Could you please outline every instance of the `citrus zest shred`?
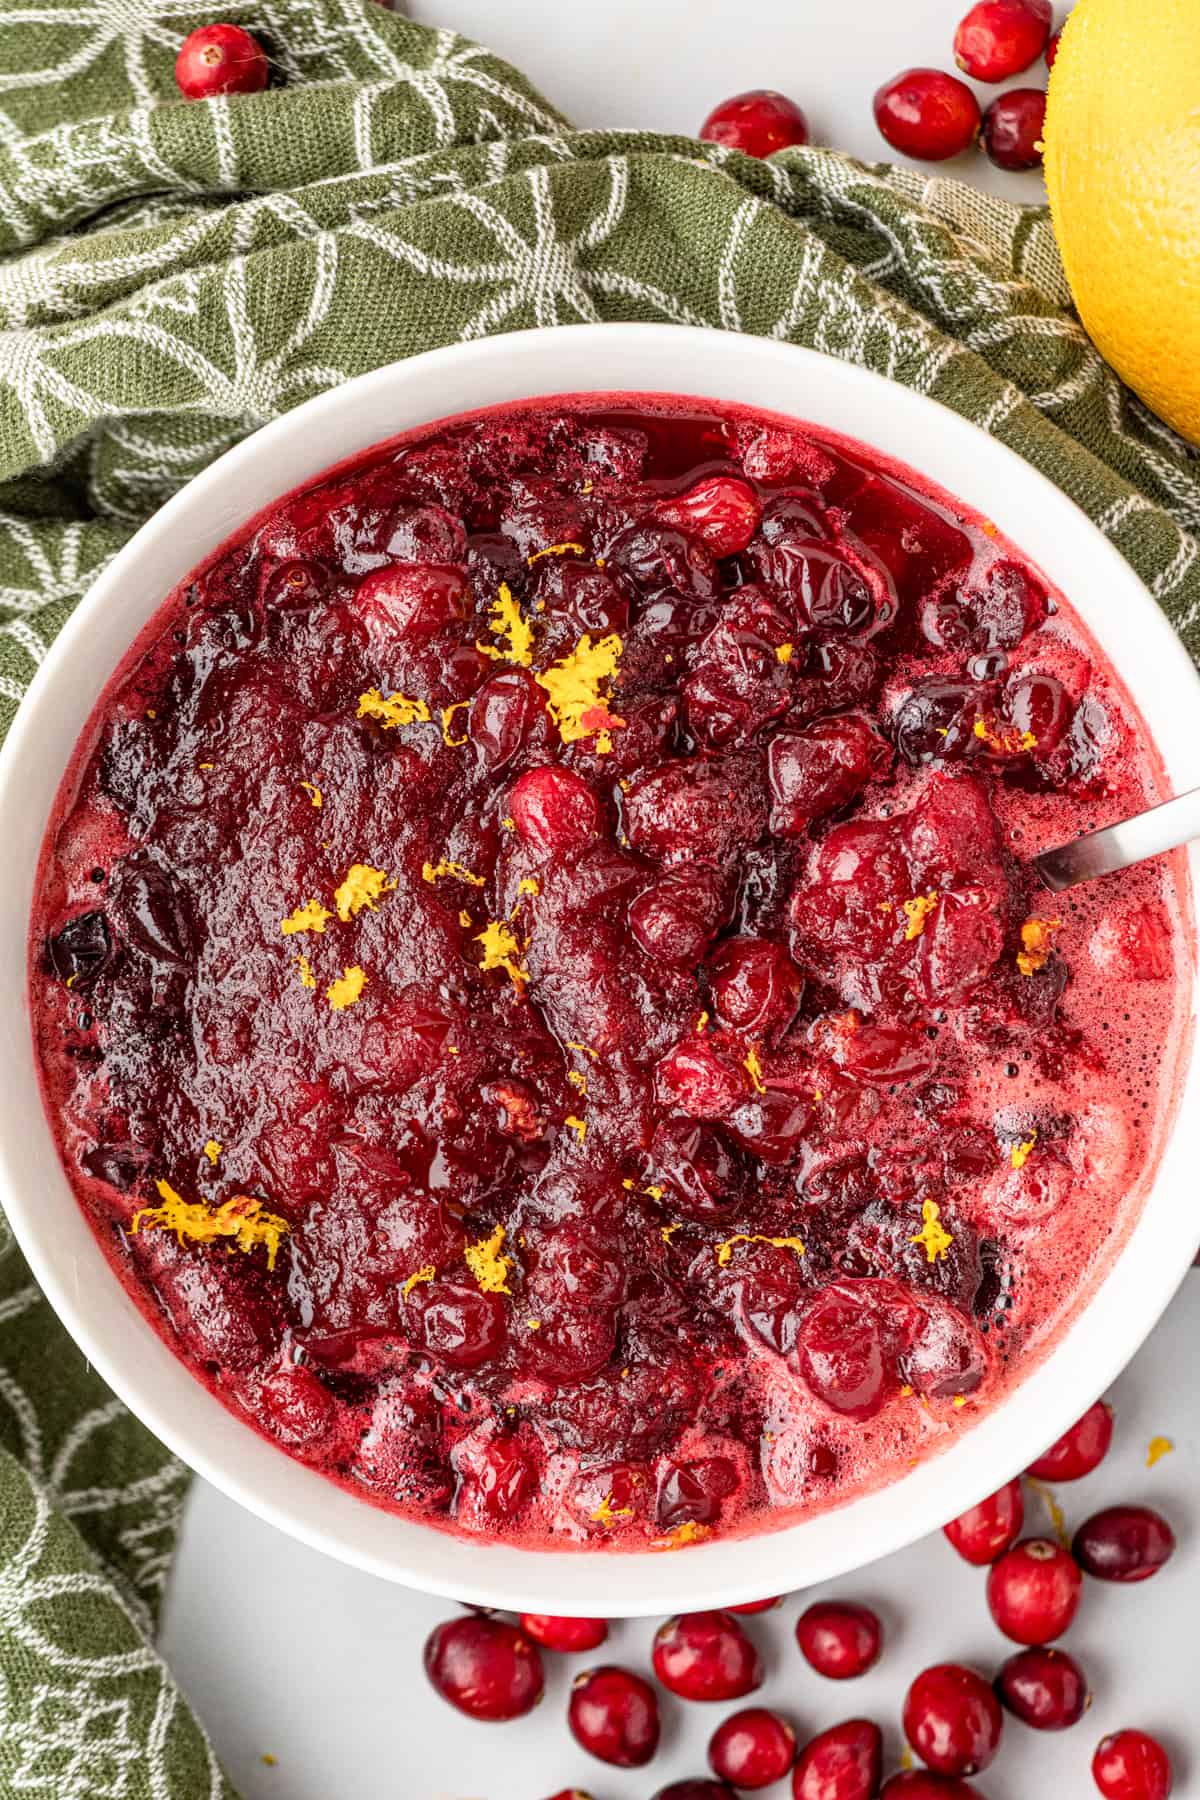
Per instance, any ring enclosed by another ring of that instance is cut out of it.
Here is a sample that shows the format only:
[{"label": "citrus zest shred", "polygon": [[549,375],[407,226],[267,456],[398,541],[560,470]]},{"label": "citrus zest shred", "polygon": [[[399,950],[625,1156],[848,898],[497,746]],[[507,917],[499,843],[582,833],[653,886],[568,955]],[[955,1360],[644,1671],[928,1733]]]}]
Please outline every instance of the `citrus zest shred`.
[{"label": "citrus zest shred", "polygon": [[531,624],[524,616],[507,583],[501,582],[489,612],[489,628],[496,637],[508,640],[507,647],[491,645],[476,641],[476,649],[489,658],[528,667],[532,661],[533,632]]},{"label": "citrus zest shred", "polygon": [[682,1228],[682,1222],[676,1221],[660,1228],[660,1235],[664,1243],[670,1244],[674,1235]]},{"label": "citrus zest shred", "polygon": [[1062,921],[1058,918],[1046,920],[1031,916],[1021,925],[1020,932],[1022,948],[1016,955],[1017,967],[1023,976],[1030,977],[1047,963],[1053,947],[1053,934],[1061,928]]},{"label": "citrus zest shred", "polygon": [[1147,1451],[1146,1464],[1147,1468],[1152,1468],[1164,1457],[1174,1451],[1175,1447],[1173,1440],[1164,1436],[1155,1436],[1150,1441]]},{"label": "citrus zest shred", "polygon": [[604,1496],[599,1506],[591,1516],[592,1521],[599,1523],[606,1527],[611,1527],[618,1518],[633,1517],[632,1508],[626,1507],[618,1508],[613,1505],[613,1495],[609,1493]]},{"label": "citrus zest shred", "polygon": [[501,1253],[506,1237],[506,1228],[498,1223],[488,1238],[480,1240],[464,1248],[464,1260],[481,1290],[486,1293],[509,1294],[508,1276],[513,1266],[512,1258]]},{"label": "citrus zest shred", "polygon": [[778,662],[785,665],[791,662],[794,652],[794,645],[790,642],[784,642],[775,648],[775,655]]},{"label": "citrus zest shred", "polygon": [[482,945],[484,952],[480,967],[483,971],[504,969],[518,989],[522,989],[529,979],[528,972],[519,964],[520,947],[508,924],[502,921],[492,921],[473,940]]},{"label": "citrus zest shred", "polygon": [[587,1077],[585,1073],[577,1070],[568,1070],[566,1077],[567,1081],[578,1090],[581,1096],[587,1097]]},{"label": "citrus zest shred", "polygon": [[1010,1156],[1011,1167],[1018,1172],[1023,1168],[1035,1145],[1038,1134],[1036,1129],[1031,1129],[1028,1136],[1011,1147]]},{"label": "citrus zest shred", "polygon": [[433,883],[443,876],[449,876],[463,881],[472,886],[480,888],[485,887],[485,879],[473,873],[462,864],[452,860],[442,859],[435,865],[427,861],[422,865],[422,879],[428,883]]},{"label": "citrus zest shred", "polygon": [[347,923],[364,908],[374,911],[379,900],[387,893],[395,889],[396,881],[387,876],[386,872],[370,865],[355,863],[349,868],[343,881],[335,891],[334,899],[339,919]]},{"label": "citrus zest shred", "polygon": [[539,879],[535,877],[522,877],[518,883],[518,894],[523,895],[538,896],[541,892],[541,884]]},{"label": "citrus zest shred", "polygon": [[530,1330],[540,1330],[542,1325],[541,1320],[532,1318],[525,1321],[526,1328]]},{"label": "citrus zest shred", "polygon": [[160,1206],[138,1209],[128,1226],[131,1234],[137,1234],[144,1226],[173,1231],[182,1246],[187,1239],[204,1243],[219,1238],[231,1238],[242,1252],[248,1252],[261,1243],[268,1249],[268,1269],[273,1270],[282,1237],[291,1229],[286,1220],[265,1210],[260,1199],[242,1195],[235,1195],[214,1208],[202,1202],[188,1203],[163,1179],[154,1184],[162,1202]]},{"label": "citrus zest shred", "polygon": [[599,1061],[598,1053],[594,1049],[579,1042],[571,1042],[567,1041],[564,1048],[578,1052],[587,1056],[593,1061]]},{"label": "citrus zest shred", "polygon": [[316,784],[306,781],[300,781],[299,786],[309,795],[311,804],[314,809],[320,809],[323,805],[323,795],[321,789]]},{"label": "citrus zest shred", "polygon": [[464,909],[459,911],[458,920],[461,927],[465,929],[469,928],[473,922],[471,914]]},{"label": "citrus zest shred", "polygon": [[406,726],[419,722],[430,722],[431,716],[427,703],[423,700],[409,698],[397,692],[385,697],[377,686],[360,695],[356,717],[376,719],[386,730]]},{"label": "citrus zest shred", "polygon": [[588,1129],[588,1124],[586,1120],[574,1115],[568,1115],[563,1123],[576,1133],[580,1145],[585,1141]]},{"label": "citrus zest shred", "polygon": [[952,1406],[956,1409],[962,1409],[966,1404],[966,1397],[960,1393],[952,1397]]},{"label": "citrus zest shred", "polygon": [[344,967],[343,975],[332,982],[325,991],[330,1008],[335,1011],[343,1011],[358,1001],[367,985],[368,978],[364,970],[359,966]]},{"label": "citrus zest shred", "polygon": [[1031,751],[1037,747],[1038,738],[1030,731],[1019,732],[1015,726],[1001,723],[990,723],[986,717],[978,717],[973,725],[974,735],[994,750],[1003,754],[1015,754],[1019,751]]},{"label": "citrus zest shred", "polygon": [[665,1188],[657,1184],[649,1184],[642,1190],[645,1195],[657,1201],[661,1200],[665,1192]]},{"label": "citrus zest shred", "polygon": [[749,1075],[755,1092],[762,1093],[767,1091],[762,1081],[762,1067],[756,1046],[751,1048],[744,1060],[742,1065]]},{"label": "citrus zest shred", "polygon": [[704,1540],[710,1535],[711,1528],[697,1520],[686,1520],[670,1532],[666,1537],[652,1540],[650,1546],[652,1550],[663,1552],[673,1551]]},{"label": "citrus zest shred", "polygon": [[402,1285],[402,1296],[405,1301],[417,1285],[431,1282],[436,1276],[436,1265],[429,1263],[419,1268],[406,1278]]},{"label": "citrus zest shred", "polygon": [[215,1167],[223,1150],[223,1145],[217,1140],[211,1138],[204,1144],[204,1154],[211,1165]]},{"label": "citrus zest shred", "polygon": [[799,1238],[786,1236],[775,1237],[762,1234],[737,1233],[716,1247],[715,1254],[718,1265],[724,1268],[730,1262],[734,1246],[739,1243],[750,1243],[757,1242],[766,1243],[778,1248],[790,1248],[800,1257],[805,1256],[805,1246]]},{"label": "citrus zest shred", "polygon": [[937,905],[939,896],[937,891],[931,889],[924,895],[917,895],[903,901],[900,908],[908,918],[904,936],[906,942],[913,941],[923,933],[927,919]]},{"label": "citrus zest shred", "polygon": [[508,830],[515,830],[515,820],[510,816],[504,816],[501,820],[502,827]]},{"label": "citrus zest shred", "polygon": [[625,1178],[622,1183],[624,1190],[632,1192],[634,1184],[631,1178]]},{"label": "citrus zest shred", "polygon": [[303,905],[295,908],[290,916],[282,921],[280,927],[282,935],[288,936],[311,931],[323,935],[326,922],[335,915],[315,899],[312,899]]},{"label": "citrus zest shred", "polygon": [[940,1208],[938,1202],[927,1198],[922,1203],[922,1229],[908,1240],[911,1244],[921,1245],[925,1252],[928,1263],[944,1260],[947,1252],[953,1243],[953,1239],[940,1222]]},{"label": "citrus zest shred", "polygon": [[299,967],[301,985],[307,989],[316,989],[316,978],[312,971],[308,956],[300,955],[295,959]]},{"label": "citrus zest shred", "polygon": [[710,1020],[710,1014],[706,1009],[699,1013],[695,1023],[695,1031],[700,1034],[706,1029]]},{"label": "citrus zest shred", "polygon": [[440,708],[440,721],[443,740],[447,747],[460,747],[468,742],[468,734],[456,738],[451,735],[451,721],[457,711],[470,706],[470,700],[464,700]]},{"label": "citrus zest shred", "polygon": [[597,752],[605,754],[612,750],[611,730],[624,726],[625,721],[608,710],[608,694],[601,689],[616,676],[623,647],[619,634],[610,633],[593,644],[590,634],[584,634],[574,648],[534,679],[548,694],[548,709],[564,743],[573,743],[595,735]]},{"label": "citrus zest shred", "polygon": [[527,565],[531,567],[543,558],[551,556],[562,556],[572,552],[581,556],[586,555],[586,549],[583,544],[575,542],[563,542],[545,546],[527,557]]}]

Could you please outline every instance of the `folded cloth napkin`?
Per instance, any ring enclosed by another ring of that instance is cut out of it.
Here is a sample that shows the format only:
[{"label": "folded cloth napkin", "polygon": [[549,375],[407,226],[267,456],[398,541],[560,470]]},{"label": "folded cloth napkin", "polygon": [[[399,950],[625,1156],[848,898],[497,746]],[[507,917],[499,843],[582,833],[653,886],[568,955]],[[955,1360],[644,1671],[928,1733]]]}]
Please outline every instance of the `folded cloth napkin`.
[{"label": "folded cloth napkin", "polygon": [[[804,148],[762,163],[685,139],[630,132],[578,132],[510,66],[450,32],[417,27],[370,0],[238,0],[217,10],[254,30],[273,58],[276,84],[259,95],[190,104],[178,98],[171,67],[181,37],[208,18],[188,0],[0,0],[0,731],[8,724],[40,656],[96,573],[158,504],[237,438],[331,384],[434,345],[525,327],[599,320],[669,320],[773,336],[881,371],[969,416],[1051,477],[1085,509],[1143,576],[1194,653],[1200,654],[1200,459],[1118,383],[1073,316],[1045,210],[996,201],[960,184]],[[0,1221],[0,1793],[58,1800],[195,1800],[233,1791],[153,1645],[154,1627],[188,1476],[106,1391],[50,1314]]]}]

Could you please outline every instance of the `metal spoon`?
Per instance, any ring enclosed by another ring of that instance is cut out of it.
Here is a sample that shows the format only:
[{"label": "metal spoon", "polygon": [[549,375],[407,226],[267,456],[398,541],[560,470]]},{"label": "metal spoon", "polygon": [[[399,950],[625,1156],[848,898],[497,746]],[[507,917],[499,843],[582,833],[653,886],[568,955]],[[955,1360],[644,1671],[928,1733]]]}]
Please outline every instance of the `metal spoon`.
[{"label": "metal spoon", "polygon": [[1117,823],[1035,856],[1030,864],[1046,888],[1056,892],[1083,881],[1094,879],[1180,846],[1200,835],[1200,787]]}]

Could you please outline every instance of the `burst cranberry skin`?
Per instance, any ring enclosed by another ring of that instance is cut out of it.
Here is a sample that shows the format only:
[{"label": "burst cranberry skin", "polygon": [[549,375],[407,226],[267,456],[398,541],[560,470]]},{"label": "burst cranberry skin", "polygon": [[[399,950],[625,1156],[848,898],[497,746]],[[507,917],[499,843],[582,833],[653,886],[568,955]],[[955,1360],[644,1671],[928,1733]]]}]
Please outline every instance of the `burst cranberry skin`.
[{"label": "burst cranberry skin", "polygon": [[520,1614],[520,1624],[526,1634],[545,1649],[561,1653],[574,1653],[595,1649],[607,1639],[608,1624],[604,1619],[543,1615]]},{"label": "burst cranberry skin", "polygon": [[1126,1729],[1104,1738],[1093,1756],[1092,1771],[1095,1784],[1106,1800],[1167,1800],[1173,1788],[1173,1773],[1169,1757],[1157,1740],[1142,1731]]},{"label": "burst cranberry skin", "polygon": [[652,1656],[654,1671],[664,1686],[682,1698],[699,1701],[722,1701],[740,1698],[762,1685],[763,1672],[760,1654],[735,1620],[722,1611],[706,1611],[678,1616],[666,1622],[655,1635]]},{"label": "burst cranberry skin", "polygon": [[959,67],[972,78],[989,83],[1004,81],[1030,67],[1046,47],[1050,32],[1052,15],[1050,0],[978,0],[958,25],[954,41],[955,58]]},{"label": "burst cranberry skin", "polygon": [[726,1607],[725,1610],[736,1615],[755,1615],[776,1609],[782,1602],[783,1595],[747,1602],[739,1605]]},{"label": "burst cranberry skin", "polygon": [[792,1800],[871,1800],[877,1795],[882,1766],[882,1735],[877,1725],[865,1719],[851,1719],[818,1734],[801,1750],[792,1775]]},{"label": "burst cranberry skin", "polygon": [[1017,1541],[1024,1522],[1024,1496],[1019,1480],[1014,1479],[983,1501],[947,1524],[943,1529],[948,1540],[966,1561],[976,1566],[985,1566],[994,1562]]},{"label": "burst cranberry skin", "polygon": [[1004,1722],[1000,1705],[990,1686],[973,1670],[952,1663],[926,1668],[913,1682],[904,1701],[903,1722],[906,1738],[925,1764],[936,1773],[951,1776],[970,1776],[988,1767],[996,1754]]},{"label": "burst cranberry skin", "polygon": [[1069,1728],[1081,1719],[1091,1700],[1084,1672],[1075,1660],[1064,1652],[1051,1648],[1029,1647],[1010,1657],[1000,1668],[994,1682],[995,1691],[1005,1708],[1035,1730],[1057,1731]]},{"label": "burst cranberry skin", "polygon": [[715,1774],[734,1788],[756,1790],[782,1779],[792,1766],[796,1753],[796,1735],[790,1724],[776,1713],[765,1708],[748,1708],[733,1714],[718,1727],[709,1742],[708,1760]]},{"label": "burst cranberry skin", "polygon": [[557,853],[581,847],[596,835],[599,823],[599,806],[595,796],[584,779],[571,770],[552,764],[529,770],[518,778],[509,794],[509,811],[521,837],[537,849]]},{"label": "burst cranberry skin", "polygon": [[1041,166],[1043,159],[1043,137],[1045,124],[1046,96],[1042,89],[1021,88],[1007,91],[996,98],[984,112],[981,131],[981,142],[988,157],[997,167],[1014,172],[1026,171]]},{"label": "burst cranberry skin", "polygon": [[1053,1541],[1035,1537],[1017,1544],[994,1564],[987,1579],[987,1601],[993,1617],[1000,1630],[1016,1642],[1027,1645],[1045,1645],[1068,1629],[1078,1608],[1082,1587],[1080,1568],[1072,1556]]},{"label": "burst cranberry skin", "polygon": [[809,139],[808,121],[801,108],[782,94],[770,89],[747,90],[722,102],[709,114],[697,133],[700,138],[762,159],[789,146],[808,144]]},{"label": "burst cranberry skin", "polygon": [[907,70],[877,90],[874,100],[874,114],[879,131],[893,148],[919,161],[944,161],[962,154],[976,141],[981,125],[980,109],[974,93],[960,80],[942,71],[927,67]]},{"label": "burst cranberry skin", "polygon": [[1052,1482],[1070,1481],[1081,1478],[1092,1472],[1104,1458],[1110,1447],[1113,1434],[1113,1420],[1111,1408],[1102,1401],[1098,1401],[1041,1456],[1028,1466],[1027,1474]]},{"label": "burst cranberry skin", "polygon": [[472,1614],[440,1625],[431,1634],[424,1649],[424,1667],[433,1686],[445,1700],[473,1718],[491,1721],[509,1720],[527,1714],[542,1697],[544,1682],[541,1658],[536,1646],[516,1627],[495,1619]]},{"label": "burst cranberry skin", "polygon": [[653,1687],[640,1676],[617,1666],[605,1665],[578,1675],[573,1685],[568,1706],[568,1726],[584,1750],[602,1761],[618,1767],[641,1767],[650,1761],[659,1745],[660,1727],[657,1699]]},{"label": "burst cranberry skin", "polygon": [[912,1770],[896,1774],[886,1782],[880,1791],[879,1800],[984,1800],[978,1789],[964,1780],[932,1773],[926,1770]]},{"label": "burst cranberry skin", "polygon": [[866,1607],[851,1603],[830,1601],[815,1604],[802,1613],[795,1627],[797,1643],[806,1660],[818,1673],[835,1680],[851,1679],[863,1674],[877,1662],[882,1650],[882,1628],[877,1615]]},{"label": "burst cranberry skin", "polygon": [[250,34],[236,24],[216,23],[195,29],[183,40],[175,64],[175,80],[186,99],[205,99],[221,95],[253,93],[266,87],[269,76],[269,65],[263,49]]},{"label": "burst cranberry skin", "polygon": [[1149,1579],[1169,1560],[1175,1549],[1175,1537],[1170,1525],[1159,1513],[1148,1507],[1125,1505],[1105,1509],[1089,1518],[1077,1531],[1072,1546],[1075,1558],[1084,1572],[1101,1580],[1129,1584]]},{"label": "burst cranberry skin", "polygon": [[745,550],[755,535],[762,518],[762,505],[750,484],[736,477],[717,475],[702,479],[682,494],[659,503],[657,515],[674,527],[701,539],[718,558],[725,558]]}]

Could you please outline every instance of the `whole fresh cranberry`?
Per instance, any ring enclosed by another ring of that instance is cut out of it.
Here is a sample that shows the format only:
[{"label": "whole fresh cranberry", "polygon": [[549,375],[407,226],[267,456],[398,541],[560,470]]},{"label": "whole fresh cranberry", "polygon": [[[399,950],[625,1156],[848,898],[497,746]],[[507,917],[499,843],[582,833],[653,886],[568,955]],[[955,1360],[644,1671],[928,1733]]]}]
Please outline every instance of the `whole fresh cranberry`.
[{"label": "whole fresh cranberry", "polygon": [[694,1778],[671,1783],[658,1790],[652,1800],[734,1800],[733,1790],[722,1781],[712,1781],[705,1778]]},{"label": "whole fresh cranberry", "polygon": [[877,1794],[882,1765],[882,1735],[877,1725],[865,1719],[851,1719],[817,1734],[800,1752],[792,1776],[792,1800],[870,1800]]},{"label": "whole fresh cranberry", "polygon": [[222,95],[254,93],[266,87],[269,76],[269,64],[259,43],[239,25],[217,23],[198,28],[187,35],[180,46],[175,65],[175,80],[186,99],[205,99]]},{"label": "whole fresh cranberry", "polygon": [[573,771],[555,763],[526,771],[514,783],[509,796],[509,811],[521,837],[536,848],[557,853],[580,847],[596,834],[599,822],[599,807],[596,797],[584,779]]},{"label": "whole fresh cranberry", "polygon": [[748,1602],[725,1608],[730,1613],[741,1615],[754,1615],[776,1609],[782,1602],[783,1596],[777,1596]]},{"label": "whole fresh cranberry", "polygon": [[758,529],[762,516],[762,505],[750,483],[731,475],[714,475],[703,479],[681,494],[660,502],[656,509],[658,516],[677,529],[699,537],[718,558],[728,557],[746,549]]},{"label": "whole fresh cranberry", "polygon": [[1091,1700],[1085,1676],[1078,1663],[1063,1651],[1039,1646],[1027,1648],[1010,1657],[1001,1667],[994,1681],[995,1690],[1004,1707],[1026,1724],[1037,1730],[1058,1731],[1074,1725],[1083,1715]]},{"label": "whole fresh cranberry", "polygon": [[528,1712],[542,1697],[544,1682],[541,1658],[536,1647],[519,1628],[490,1617],[472,1614],[439,1625],[429,1636],[424,1649],[424,1668],[432,1684],[444,1699],[473,1718],[495,1721],[514,1719]]},{"label": "whole fresh cranberry", "polygon": [[701,140],[714,142],[762,159],[789,146],[808,144],[809,138],[808,120],[799,106],[782,94],[769,88],[745,91],[722,102],[707,117],[697,133]]},{"label": "whole fresh cranberry", "polygon": [[776,1713],[766,1708],[747,1708],[733,1714],[718,1727],[709,1742],[708,1759],[715,1775],[735,1788],[753,1790],[768,1786],[784,1777],[792,1766],[796,1752],[796,1735],[790,1724]]},{"label": "whole fresh cranberry", "polygon": [[952,1776],[970,1776],[989,1766],[999,1746],[1003,1723],[1002,1710],[990,1686],[974,1671],[956,1663],[932,1666],[919,1674],[910,1687],[903,1706],[903,1723],[906,1737],[918,1755],[935,1773]]},{"label": "whole fresh cranberry", "polygon": [[1113,1418],[1111,1409],[1104,1401],[1098,1401],[1041,1456],[1029,1465],[1027,1473],[1040,1479],[1055,1482],[1075,1480],[1093,1472],[1108,1452],[1113,1437]]},{"label": "whole fresh cranberry", "polygon": [[796,1014],[803,990],[803,980],[784,947],[768,939],[736,936],[722,941],[709,960],[707,970],[714,1013],[720,1023],[753,1037],[775,1037],[784,1031]]},{"label": "whole fresh cranberry", "polygon": [[1029,67],[1046,48],[1052,21],[1051,0],[978,0],[960,22],[954,38],[955,57],[959,67],[972,78],[989,83],[1005,81]]},{"label": "whole fresh cranberry", "polygon": [[660,1727],[657,1699],[653,1687],[641,1677],[619,1666],[607,1665],[580,1674],[573,1683],[568,1710],[568,1725],[581,1747],[600,1760],[618,1767],[639,1767],[651,1761],[659,1743]]},{"label": "whole fresh cranberry", "polygon": [[1160,1514],[1148,1507],[1125,1505],[1102,1510],[1084,1522],[1075,1535],[1072,1548],[1078,1564],[1086,1573],[1103,1580],[1121,1583],[1133,1583],[1149,1579],[1168,1561],[1175,1549],[1175,1537],[1170,1525]]},{"label": "whole fresh cranberry", "polygon": [[996,166],[1009,171],[1024,171],[1041,166],[1043,160],[1046,95],[1043,90],[1028,87],[1009,90],[997,97],[983,113],[981,141],[986,154]]},{"label": "whole fresh cranberry", "polygon": [[1125,1729],[1104,1738],[1096,1750],[1092,1764],[1093,1776],[1097,1787],[1106,1800],[1167,1800],[1173,1785],[1173,1772],[1167,1752],[1155,1738],[1139,1730]]},{"label": "whole fresh cranberry", "polygon": [[962,154],[975,142],[981,127],[980,109],[974,93],[958,78],[933,68],[912,68],[879,88],[874,99],[874,114],[879,131],[893,148],[919,161],[944,161]]},{"label": "whole fresh cranberry", "polygon": [[1024,1499],[1020,1481],[1015,1478],[986,1499],[948,1523],[943,1529],[948,1540],[966,1561],[976,1566],[984,1566],[992,1563],[1016,1542],[1024,1523]]},{"label": "whole fresh cranberry", "polygon": [[676,1616],[659,1628],[653,1643],[652,1660],[655,1673],[664,1686],[682,1698],[700,1701],[722,1701],[740,1698],[759,1686],[763,1678],[762,1661],[756,1648],[735,1620],[722,1611],[706,1611]]},{"label": "whole fresh cranberry", "polygon": [[984,1800],[978,1789],[970,1783],[957,1778],[935,1774],[925,1770],[912,1770],[899,1773],[889,1778],[880,1791],[879,1800]]},{"label": "whole fresh cranberry", "polygon": [[987,1601],[993,1617],[1000,1630],[1019,1644],[1045,1645],[1068,1629],[1078,1608],[1082,1586],[1081,1570],[1072,1556],[1059,1545],[1045,1538],[1032,1538],[1018,1543],[993,1565],[987,1579]]},{"label": "whole fresh cranberry", "polygon": [[608,1633],[608,1624],[604,1619],[543,1615],[520,1614],[520,1624],[526,1634],[545,1649],[562,1653],[574,1653],[594,1649],[604,1642]]},{"label": "whole fresh cranberry", "polygon": [[828,1601],[814,1604],[801,1614],[795,1628],[797,1643],[804,1657],[817,1672],[828,1678],[839,1680],[853,1678],[863,1674],[878,1661],[882,1648],[882,1629],[878,1616],[867,1607],[847,1602]]}]

